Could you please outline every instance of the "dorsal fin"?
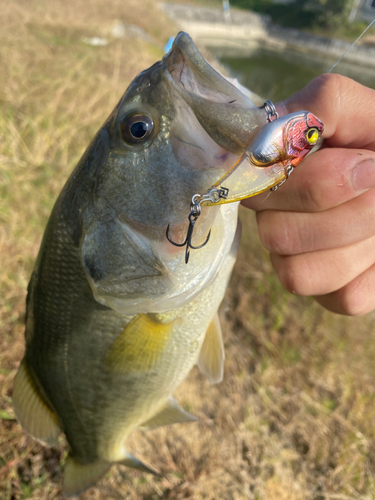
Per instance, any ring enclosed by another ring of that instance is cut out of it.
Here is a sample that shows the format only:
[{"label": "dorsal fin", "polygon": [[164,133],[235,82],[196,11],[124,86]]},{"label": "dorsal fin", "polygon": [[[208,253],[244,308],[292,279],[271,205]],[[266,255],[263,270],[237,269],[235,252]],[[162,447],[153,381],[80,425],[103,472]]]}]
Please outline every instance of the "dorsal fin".
[{"label": "dorsal fin", "polygon": [[80,464],[69,455],[66,460],[64,472],[63,489],[64,494],[68,497],[75,496],[96,483],[110,468],[112,464],[108,463],[109,462],[98,461],[88,464]]},{"label": "dorsal fin", "polygon": [[61,431],[58,425],[58,421],[56,416],[44,402],[37,392],[37,391],[29,374],[25,359],[23,360],[16,375],[14,382],[13,399],[14,410],[18,420],[26,432],[35,439],[50,447],[55,444]]},{"label": "dorsal fin", "polygon": [[225,357],[220,323],[218,314],[216,313],[207,330],[204,341],[202,345],[197,364],[202,374],[207,377],[211,384],[215,384],[221,382],[223,378],[223,369]]},{"label": "dorsal fin", "polygon": [[163,351],[173,329],[173,322],[167,323],[163,323],[157,320],[154,315],[148,314],[139,314],[131,321],[112,345],[109,350],[106,357],[105,362],[110,369],[126,373],[134,371],[145,371],[153,367]]},{"label": "dorsal fin", "polygon": [[154,416],[150,419],[144,422],[140,427],[142,429],[153,429],[162,426],[177,423],[195,422],[199,419],[192,415],[183,409],[177,402],[173,397],[170,397],[167,402],[165,406]]}]

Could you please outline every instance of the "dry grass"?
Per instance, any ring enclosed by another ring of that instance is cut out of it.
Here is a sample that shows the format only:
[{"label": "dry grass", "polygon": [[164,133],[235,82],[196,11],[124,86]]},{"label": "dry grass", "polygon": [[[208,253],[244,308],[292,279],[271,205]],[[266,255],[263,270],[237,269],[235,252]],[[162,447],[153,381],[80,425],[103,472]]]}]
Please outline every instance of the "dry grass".
[{"label": "dry grass", "polygon": [[[243,244],[222,315],[227,357],[224,383],[212,388],[195,369],[176,395],[184,406],[202,418],[198,424],[175,426],[132,436],[129,445],[137,455],[161,470],[163,478],[153,478],[115,466],[103,481],[83,495],[81,499],[203,499],[338,500],[375,498],[375,420],[374,315],[359,319],[342,318],[323,311],[309,299],[301,299],[283,292],[257,239],[255,223],[249,212],[242,214],[244,229]],[[11,403],[12,381],[23,352],[23,332],[25,291],[46,221],[54,201],[66,178],[96,130],[104,120],[131,79],[161,56],[164,42],[175,31],[152,0],[124,0],[108,3],[103,0],[5,2],[0,1],[0,100],[2,111],[0,118],[0,332],[0,498],[7,500],[60,498],[61,469],[59,463],[64,454],[64,442],[52,450],[44,449],[25,436],[14,419]],[[115,19],[140,26],[149,37],[141,36],[117,40],[110,38],[110,28]],[[111,42],[104,47],[92,47],[81,42],[81,36],[108,36]]]}]

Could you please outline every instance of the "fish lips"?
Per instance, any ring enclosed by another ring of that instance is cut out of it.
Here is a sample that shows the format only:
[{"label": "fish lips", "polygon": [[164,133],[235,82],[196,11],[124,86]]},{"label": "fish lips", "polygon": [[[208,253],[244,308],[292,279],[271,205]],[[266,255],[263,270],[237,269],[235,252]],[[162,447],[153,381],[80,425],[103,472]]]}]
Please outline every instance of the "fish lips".
[{"label": "fish lips", "polygon": [[205,60],[188,34],[181,31],[175,38],[171,51],[164,57],[163,62],[167,70],[167,76],[170,84],[179,95],[192,109],[200,124],[212,139],[220,146],[227,151],[238,155],[243,154],[258,132],[267,122],[265,111],[256,107],[249,98],[222,76]]}]

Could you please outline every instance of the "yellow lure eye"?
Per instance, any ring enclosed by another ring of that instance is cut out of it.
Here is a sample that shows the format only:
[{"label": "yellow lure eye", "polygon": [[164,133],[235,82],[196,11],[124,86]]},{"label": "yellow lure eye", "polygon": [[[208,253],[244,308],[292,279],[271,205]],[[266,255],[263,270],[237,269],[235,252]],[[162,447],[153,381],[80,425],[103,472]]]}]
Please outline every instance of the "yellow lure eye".
[{"label": "yellow lure eye", "polygon": [[319,138],[319,132],[317,128],[313,127],[314,128],[310,128],[306,133],[306,139],[310,145],[312,145],[316,144]]}]

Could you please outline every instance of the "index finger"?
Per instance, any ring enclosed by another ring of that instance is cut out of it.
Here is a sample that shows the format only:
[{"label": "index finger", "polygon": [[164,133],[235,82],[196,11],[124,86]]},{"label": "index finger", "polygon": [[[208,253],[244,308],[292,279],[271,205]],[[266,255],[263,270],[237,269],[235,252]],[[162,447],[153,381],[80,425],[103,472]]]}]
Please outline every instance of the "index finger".
[{"label": "index finger", "polygon": [[289,98],[281,102],[278,107],[281,114],[288,114],[303,109],[313,112],[323,121],[325,129],[323,135],[326,140],[326,145],[333,147],[359,148],[375,150],[375,135],[374,131],[375,109],[375,90],[368,88],[349,78],[336,74],[323,74],[311,81],[307,86]]},{"label": "index finger", "polygon": [[[325,138],[324,149],[308,157],[295,171],[289,180],[275,193],[268,195],[262,194],[244,201],[245,206],[256,210],[275,209],[299,211],[319,211],[334,207],[359,195],[365,188],[358,184],[358,165],[362,162],[375,159],[375,134],[374,130],[375,116],[375,91],[341,75],[327,74],[314,79],[301,91],[277,105],[278,113],[285,114],[304,109],[312,112],[323,121],[325,128],[323,136]],[[367,170],[375,176],[375,165],[371,161]]]}]

